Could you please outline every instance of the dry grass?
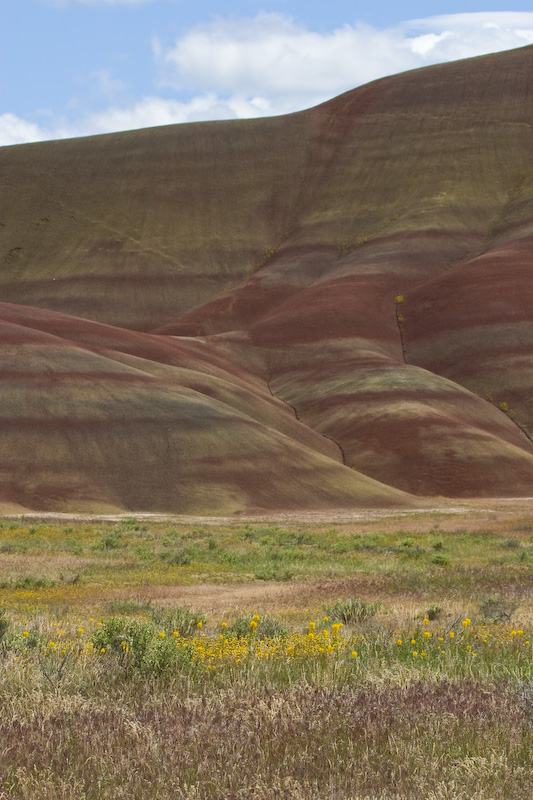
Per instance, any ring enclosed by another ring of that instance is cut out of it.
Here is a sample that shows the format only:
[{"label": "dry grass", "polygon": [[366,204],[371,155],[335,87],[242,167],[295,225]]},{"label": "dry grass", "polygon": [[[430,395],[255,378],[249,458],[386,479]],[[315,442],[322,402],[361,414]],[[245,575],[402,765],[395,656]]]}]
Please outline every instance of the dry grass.
[{"label": "dry grass", "polygon": [[465,681],[433,683],[423,682],[402,686],[356,688],[305,687],[273,691],[234,686],[215,692],[183,695],[152,685],[119,689],[114,695],[88,699],[60,696],[37,697],[33,711],[14,715],[4,698],[0,731],[2,743],[2,784],[5,798],[82,798],[86,800],[114,798],[218,798],[296,798],[413,797],[455,798],[459,797],[516,798],[529,796],[533,789],[529,758],[533,742],[531,721],[509,692]]}]

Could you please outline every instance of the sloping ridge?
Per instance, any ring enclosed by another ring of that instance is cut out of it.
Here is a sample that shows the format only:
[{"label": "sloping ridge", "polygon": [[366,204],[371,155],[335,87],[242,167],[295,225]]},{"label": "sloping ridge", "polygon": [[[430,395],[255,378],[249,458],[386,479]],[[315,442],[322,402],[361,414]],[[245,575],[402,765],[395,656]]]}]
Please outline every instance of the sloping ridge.
[{"label": "sloping ridge", "polygon": [[531,256],[533,233],[533,46],[420,70],[373,82],[306,112],[270,119],[193,124],[0,149],[0,507],[45,510],[151,510],[196,513],[413,504],[417,495],[530,495],[533,487]]}]

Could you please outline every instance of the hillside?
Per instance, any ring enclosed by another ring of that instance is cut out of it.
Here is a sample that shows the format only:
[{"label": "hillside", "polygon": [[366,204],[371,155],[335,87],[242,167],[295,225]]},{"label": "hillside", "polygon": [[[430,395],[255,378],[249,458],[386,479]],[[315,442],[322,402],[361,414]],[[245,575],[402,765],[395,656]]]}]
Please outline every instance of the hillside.
[{"label": "hillside", "polygon": [[0,148],[0,508],[69,511],[147,510],[184,513],[218,513],[280,509],[308,509],[417,504],[416,496],[527,496],[533,494],[533,333],[531,259],[533,244],[533,45],[517,50],[431,67],[379,80],[305,112],[269,119],[189,124],[79,139]]}]

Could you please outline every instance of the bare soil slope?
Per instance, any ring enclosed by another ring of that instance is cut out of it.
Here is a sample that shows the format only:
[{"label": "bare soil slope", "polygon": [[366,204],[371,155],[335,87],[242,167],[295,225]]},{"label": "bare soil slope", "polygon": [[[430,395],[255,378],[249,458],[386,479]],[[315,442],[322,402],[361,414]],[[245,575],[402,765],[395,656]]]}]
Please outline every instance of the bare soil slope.
[{"label": "bare soil slope", "polygon": [[413,495],[480,496],[531,495],[533,480],[530,278],[533,231],[533,46],[420,70],[376,81],[306,112],[271,119],[195,124],[0,149],[0,501],[5,507],[58,510],[143,510],[196,513],[413,504]]}]

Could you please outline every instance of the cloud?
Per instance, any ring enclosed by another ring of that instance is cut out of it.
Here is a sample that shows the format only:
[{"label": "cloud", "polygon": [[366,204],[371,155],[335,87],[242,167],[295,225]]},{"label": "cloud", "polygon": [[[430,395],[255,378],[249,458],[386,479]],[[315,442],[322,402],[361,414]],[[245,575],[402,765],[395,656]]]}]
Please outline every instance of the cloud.
[{"label": "cloud", "polygon": [[426,63],[444,62],[514,48],[533,43],[533,12],[479,12],[437,16],[424,19],[414,20],[406,24],[403,29],[413,31],[430,31],[430,33],[421,33],[407,39],[412,50],[420,55]]},{"label": "cloud", "polygon": [[35,124],[19,117],[11,113],[0,114],[0,146],[26,143],[51,138],[49,132]]},{"label": "cloud", "polygon": [[[61,138],[199,120],[255,117],[286,113],[309,107],[376,78],[418,67],[518,47],[533,42],[533,12],[490,12],[444,15],[409,21],[393,28],[381,29],[358,23],[323,33],[311,31],[283,14],[262,12],[253,18],[232,20],[220,18],[189,30],[170,47],[165,47],[159,38],[153,36],[152,51],[157,73],[158,88],[173,89],[176,99],[153,96],[119,102],[113,94],[123,87],[106,72],[95,73],[107,97],[108,109],[87,115],[76,121],[57,121],[48,132],[9,113],[0,118],[0,142],[5,144],[45,138]],[[109,4],[142,2],[147,0],[99,0]],[[93,0],[68,0],[87,3]]]},{"label": "cloud", "polygon": [[58,138],[65,138],[164,125],[209,120],[256,117],[265,115],[269,110],[259,102],[234,97],[227,100],[220,99],[215,93],[207,93],[195,97],[187,103],[155,97],[147,97],[128,107],[121,108],[117,107],[89,115],[78,123],[62,125],[57,131]]},{"label": "cloud", "polygon": [[272,109],[272,113],[280,113],[311,105],[349,88],[383,75],[418,66],[418,58],[406,45],[404,37],[393,30],[377,30],[365,25],[345,26],[330,33],[322,34],[307,30],[281,14],[261,13],[256,18],[234,21],[222,20],[191,30],[161,57],[166,70],[166,82],[180,91],[184,88],[215,91],[225,96],[261,97]]},{"label": "cloud", "polygon": [[363,24],[347,25],[326,34],[310,31],[281,14],[262,12],[256,18],[233,21],[221,19],[189,31],[165,53],[160,54],[160,59],[167,69],[166,81],[178,90],[189,88],[214,91],[226,96],[262,97],[276,113],[302,108],[382,76],[441,61],[447,61],[515,47],[533,42],[533,13],[504,12],[448,15],[408,22],[394,28],[378,29]]}]

